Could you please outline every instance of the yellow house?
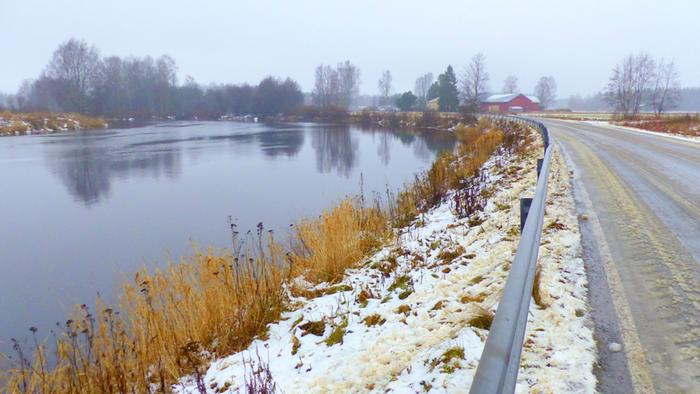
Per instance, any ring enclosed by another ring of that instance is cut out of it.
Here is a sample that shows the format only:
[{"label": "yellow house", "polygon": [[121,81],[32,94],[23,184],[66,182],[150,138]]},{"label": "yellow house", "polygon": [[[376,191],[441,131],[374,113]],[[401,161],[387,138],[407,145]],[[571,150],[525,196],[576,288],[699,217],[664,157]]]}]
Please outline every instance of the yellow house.
[{"label": "yellow house", "polygon": [[438,111],[439,109],[439,98],[433,98],[435,99],[428,100],[426,104],[426,109],[429,110],[434,111]]}]

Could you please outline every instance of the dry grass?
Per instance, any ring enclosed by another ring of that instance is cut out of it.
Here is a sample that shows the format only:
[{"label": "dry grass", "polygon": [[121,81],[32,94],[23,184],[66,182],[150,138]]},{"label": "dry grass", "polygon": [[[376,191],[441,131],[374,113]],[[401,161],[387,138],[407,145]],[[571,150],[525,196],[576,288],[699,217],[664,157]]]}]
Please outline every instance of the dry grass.
[{"label": "dry grass", "polygon": [[[363,198],[346,199],[316,218],[303,220],[294,227],[288,247],[277,241],[259,225],[256,234],[240,238],[234,230],[232,250],[197,252],[193,257],[152,272],[140,271],[125,285],[118,309],[97,303],[94,315],[86,306],[80,307],[55,337],[56,357],[47,357],[46,347],[37,345],[32,361],[20,353],[13,368],[0,379],[4,392],[17,393],[168,392],[180,376],[191,374],[199,383],[211,358],[242,350],[256,337],[264,337],[269,323],[278,320],[289,303],[285,284],[300,275],[313,284],[339,281],[346,270],[386,243],[393,234],[392,226],[402,226],[444,199],[451,188],[460,188],[499,147],[513,146],[513,131],[505,132],[500,125],[481,124],[474,128],[459,128],[457,132],[461,143],[457,152],[440,155],[429,171],[420,175],[383,210],[378,203],[366,208]],[[305,334],[323,335],[326,324],[322,321],[310,326],[299,326]],[[406,298],[412,290],[410,283],[395,283],[400,299]],[[341,323],[334,330],[329,345],[341,342],[344,328]],[[488,313],[469,323],[479,327],[488,327],[490,323]],[[392,271],[396,257],[392,255],[386,260]],[[401,313],[409,313],[410,306],[399,307]],[[374,297],[366,293],[365,299]]]},{"label": "dry grass", "polygon": [[415,180],[396,196],[394,204],[391,208],[391,214],[394,226],[401,227],[409,225],[417,215],[442,202],[450,190],[464,188],[464,182],[478,175],[478,171],[500,146],[516,144],[511,136],[496,125],[486,122],[482,122],[475,126],[458,126],[455,131],[459,141],[457,152],[443,152],[436,159],[429,170],[422,174],[416,176]]},{"label": "dry grass", "polygon": [[651,131],[675,134],[687,136],[700,136],[700,114],[684,114],[682,115],[669,115],[658,118],[643,118],[636,120],[628,120],[616,122],[616,124],[628,127],[632,127]]},{"label": "dry grass", "polygon": [[91,129],[106,128],[105,119],[92,117],[76,113],[50,113],[46,112],[24,113],[13,113],[5,111],[0,113],[0,136],[5,135],[22,135],[30,132],[37,133],[49,133],[61,131],[84,129]]},{"label": "dry grass", "polygon": [[533,299],[537,305],[541,308],[547,308],[548,304],[544,301],[543,297],[542,284],[542,270],[540,265],[538,264],[535,271],[534,281],[532,291],[532,295]]}]

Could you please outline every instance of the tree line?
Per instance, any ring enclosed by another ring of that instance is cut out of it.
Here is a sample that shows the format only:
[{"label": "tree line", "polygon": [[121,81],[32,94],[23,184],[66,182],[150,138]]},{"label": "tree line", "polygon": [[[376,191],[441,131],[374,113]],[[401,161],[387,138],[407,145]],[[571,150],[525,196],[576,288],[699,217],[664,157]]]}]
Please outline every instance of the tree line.
[{"label": "tree line", "polygon": [[225,114],[238,115],[250,114],[263,115],[274,115],[280,113],[290,113],[303,103],[304,96],[297,82],[289,78],[283,79],[268,76],[256,85],[214,84],[204,87],[188,76],[181,85],[177,79],[177,65],[170,56],[165,55],[155,59],[149,56],[123,58],[116,56],[102,57],[98,49],[81,40],[71,39],[59,45],[43,71],[36,79],[24,81],[16,94],[5,98],[5,106],[20,112],[34,111],[75,112],[118,118],[133,117],[144,119],[153,117],[202,118],[218,118]]},{"label": "tree line", "polygon": [[[297,82],[289,78],[267,77],[257,84],[211,84],[204,87],[189,76],[179,84],[176,63],[170,56],[150,57],[134,57],[102,56],[97,48],[81,40],[69,39],[56,49],[43,71],[36,79],[24,81],[16,94],[0,98],[0,107],[22,112],[34,111],[77,112],[114,118],[198,118],[217,119],[225,115],[244,115],[251,114],[263,116],[310,112],[299,110],[304,103],[304,95]],[[697,108],[697,91],[679,89],[678,74],[674,61],[655,60],[645,53],[628,55],[613,68],[608,84],[600,94],[590,98],[573,97],[568,101],[571,107],[599,108],[603,103],[622,115],[634,116],[643,111],[659,114],[682,105]],[[378,106],[395,106],[401,110],[426,110],[478,112],[483,101],[490,93],[490,79],[484,55],[480,53],[473,56],[458,76],[451,64],[436,78],[430,71],[416,78],[413,90],[394,94],[392,72],[385,69],[377,83],[378,94],[372,104]],[[314,85],[310,97],[312,105],[319,108],[346,111],[359,102],[360,69],[347,60],[334,66],[322,64],[315,68]],[[550,108],[556,99],[557,84],[553,76],[541,76],[532,93],[539,99],[542,108]],[[504,79],[501,93],[519,93],[517,76],[510,75]],[[436,105],[428,105],[432,99]]]},{"label": "tree line", "polygon": [[[478,112],[484,99],[491,94],[489,86],[490,76],[486,69],[486,57],[480,52],[471,58],[458,77],[452,65],[448,65],[445,71],[437,76],[437,80],[431,72],[418,76],[415,82],[414,89],[397,94],[391,100],[391,90],[392,77],[389,70],[385,71],[378,82],[380,104],[386,104],[393,101],[400,110],[424,110],[431,107],[427,103],[437,98],[437,110],[445,112],[463,111],[468,112]],[[542,107],[547,108],[553,103],[556,97],[556,80],[551,76],[542,76],[534,89],[534,93],[539,99]],[[517,78],[509,75],[504,82],[503,93],[519,93],[517,85]]]}]

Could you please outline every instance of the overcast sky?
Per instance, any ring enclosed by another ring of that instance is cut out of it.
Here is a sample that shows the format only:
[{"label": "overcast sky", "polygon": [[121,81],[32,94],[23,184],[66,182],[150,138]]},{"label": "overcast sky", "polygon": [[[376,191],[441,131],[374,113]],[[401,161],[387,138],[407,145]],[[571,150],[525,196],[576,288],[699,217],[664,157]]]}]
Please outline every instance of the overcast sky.
[{"label": "overcast sky", "polygon": [[41,72],[57,45],[71,37],[83,39],[97,46],[103,55],[171,55],[178,63],[180,80],[191,74],[199,83],[222,82],[257,82],[266,75],[289,76],[297,80],[306,92],[312,89],[314,67],[320,63],[337,63],[348,58],[361,68],[361,92],[375,94],[382,69],[390,69],[394,77],[394,92],[412,89],[417,75],[430,71],[437,75],[451,63],[459,73],[472,55],[480,51],[486,55],[491,91],[499,91],[507,74],[517,75],[522,92],[530,92],[540,75],[553,75],[559,83],[559,98],[575,93],[589,94],[600,90],[605,84],[612,66],[628,53],[644,50],[653,56],[675,58],[684,86],[700,86],[700,22],[700,2],[696,0],[659,1],[637,0],[582,1],[578,0],[383,1],[355,0],[266,1],[208,0],[193,1],[177,0],[0,0],[0,91],[14,92],[24,78],[35,78]]}]

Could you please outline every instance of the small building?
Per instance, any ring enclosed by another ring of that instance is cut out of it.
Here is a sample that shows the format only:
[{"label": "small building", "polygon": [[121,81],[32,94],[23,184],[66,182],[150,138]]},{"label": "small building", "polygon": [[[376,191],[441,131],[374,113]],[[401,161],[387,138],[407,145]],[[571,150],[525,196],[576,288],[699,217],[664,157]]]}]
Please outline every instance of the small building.
[{"label": "small building", "polygon": [[491,95],[481,102],[481,110],[485,112],[498,112],[502,113],[525,112],[532,112],[541,111],[540,101],[537,97],[520,93],[513,93],[509,94],[499,94]]},{"label": "small building", "polygon": [[435,99],[428,100],[426,104],[426,108],[431,111],[438,111],[439,109],[439,98],[433,98]]}]

